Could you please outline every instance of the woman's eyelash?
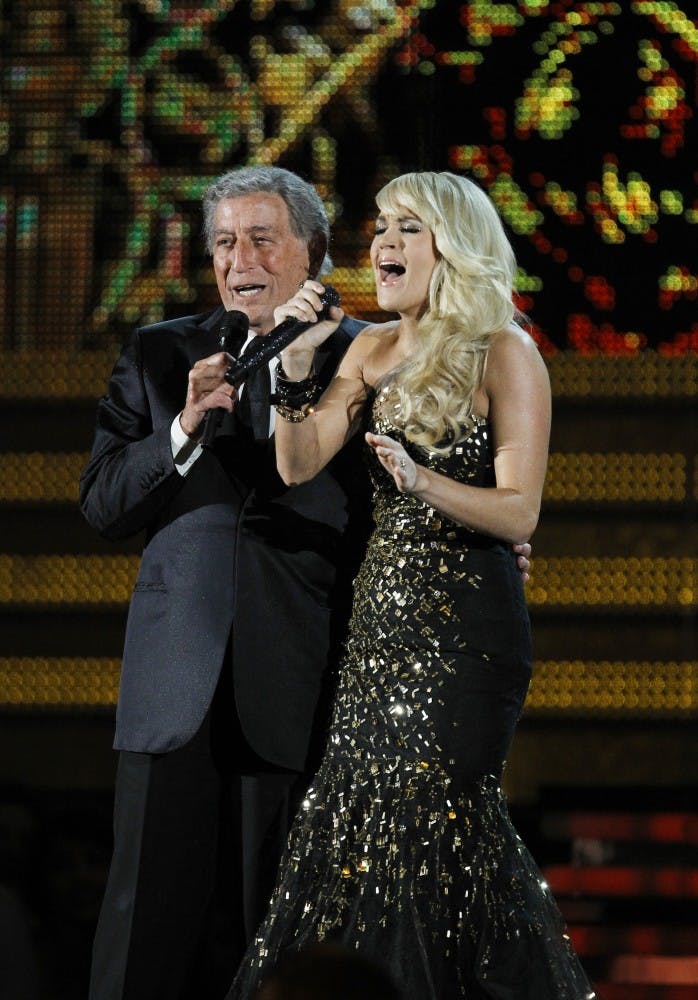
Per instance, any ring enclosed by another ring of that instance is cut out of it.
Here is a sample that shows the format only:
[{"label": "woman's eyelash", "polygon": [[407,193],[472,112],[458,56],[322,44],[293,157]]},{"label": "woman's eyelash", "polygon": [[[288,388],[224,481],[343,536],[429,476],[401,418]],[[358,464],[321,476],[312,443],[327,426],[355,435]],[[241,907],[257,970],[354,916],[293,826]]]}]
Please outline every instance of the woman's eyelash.
[{"label": "woman's eyelash", "polygon": [[[400,232],[413,233],[420,233],[421,229],[417,227],[413,226],[406,225],[400,227]],[[380,235],[386,231],[387,227],[376,227],[374,230],[374,235]]]}]

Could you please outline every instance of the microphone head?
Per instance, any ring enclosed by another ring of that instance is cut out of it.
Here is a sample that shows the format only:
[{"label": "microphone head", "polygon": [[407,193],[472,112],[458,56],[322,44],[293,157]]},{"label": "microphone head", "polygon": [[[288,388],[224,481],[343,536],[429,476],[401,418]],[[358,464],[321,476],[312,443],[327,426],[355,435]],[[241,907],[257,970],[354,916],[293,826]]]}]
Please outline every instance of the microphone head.
[{"label": "microphone head", "polygon": [[235,353],[239,343],[243,343],[249,328],[249,318],[246,313],[236,310],[227,310],[219,331],[220,347],[230,353]]},{"label": "microphone head", "polygon": [[247,333],[249,326],[249,318],[246,313],[236,310],[227,310],[222,325],[221,330],[232,331],[239,333]]}]

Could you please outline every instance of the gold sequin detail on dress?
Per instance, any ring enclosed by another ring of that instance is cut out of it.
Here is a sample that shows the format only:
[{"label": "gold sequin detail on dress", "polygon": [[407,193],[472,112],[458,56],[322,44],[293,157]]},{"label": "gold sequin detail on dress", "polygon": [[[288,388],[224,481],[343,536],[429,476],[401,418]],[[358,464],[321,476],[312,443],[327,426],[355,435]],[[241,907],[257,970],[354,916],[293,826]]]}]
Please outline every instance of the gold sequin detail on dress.
[{"label": "gold sequin detail on dress", "polygon": [[[252,998],[258,982],[284,949],[320,940],[338,941],[385,964],[408,1000],[483,1000],[587,1000],[595,995],[571,948],[559,912],[537,867],[511,824],[498,782],[530,678],[530,633],[521,580],[510,545],[463,528],[414,497],[399,492],[370,449],[366,452],[374,487],[374,529],[355,586],[354,604],[325,754],[293,826],[268,915],[242,965],[229,998]],[[443,456],[406,443],[389,419],[390,391],[386,386],[374,399],[369,426],[374,432],[400,438],[418,462],[463,483],[486,488],[495,484],[489,426],[476,417],[466,437]]]}]

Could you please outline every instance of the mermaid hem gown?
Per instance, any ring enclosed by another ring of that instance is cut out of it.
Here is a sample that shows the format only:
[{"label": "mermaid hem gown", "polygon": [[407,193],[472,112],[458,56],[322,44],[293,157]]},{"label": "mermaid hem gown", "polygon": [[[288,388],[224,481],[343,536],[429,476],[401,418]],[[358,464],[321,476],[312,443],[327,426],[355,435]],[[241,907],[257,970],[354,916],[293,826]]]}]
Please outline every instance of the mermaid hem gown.
[{"label": "mermaid hem gown", "polygon": [[[529,684],[531,665],[530,630],[520,575],[510,545],[461,527],[410,495],[401,494],[371,452],[367,454],[374,485],[374,530],[355,584],[355,597],[325,754],[293,824],[269,912],[242,964],[227,1000],[251,1000],[259,983],[284,951],[319,941],[340,943],[376,961],[391,973],[406,1000],[587,1000],[595,995],[571,947],[559,910],[534,862],[512,825],[498,781]],[[444,455],[407,444],[392,424],[389,385],[373,401],[369,426],[374,432],[400,438],[418,462],[459,481],[481,487],[495,486],[488,422],[476,418],[467,437]]]}]

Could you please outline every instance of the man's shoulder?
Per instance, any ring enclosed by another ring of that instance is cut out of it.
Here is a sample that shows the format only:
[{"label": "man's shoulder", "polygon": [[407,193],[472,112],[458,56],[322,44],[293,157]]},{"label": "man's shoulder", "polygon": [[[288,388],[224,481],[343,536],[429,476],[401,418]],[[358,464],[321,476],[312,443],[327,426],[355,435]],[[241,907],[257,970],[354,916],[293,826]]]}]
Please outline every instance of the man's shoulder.
[{"label": "man's shoulder", "polygon": [[218,313],[222,317],[224,310],[222,306],[204,312],[168,319],[139,327],[138,332],[139,336],[149,339],[177,333],[185,334],[215,326]]},{"label": "man's shoulder", "polygon": [[338,327],[322,346],[318,349],[319,353],[325,353],[341,355],[346,351],[350,344],[360,331],[368,325],[365,321],[359,320],[345,315]]},{"label": "man's shoulder", "polygon": [[370,324],[366,321],[360,320],[349,316],[344,316],[338,329],[343,331],[352,339],[364,328]]},{"label": "man's shoulder", "polygon": [[[188,333],[215,328],[220,324],[225,313],[224,307],[220,306],[209,311],[164,320],[154,323],[142,326],[138,329],[138,333],[141,337],[156,338],[174,333]],[[353,339],[369,323],[345,315],[333,337],[339,340]]]},{"label": "man's shoulder", "polygon": [[214,353],[218,344],[218,333],[225,311],[222,307],[207,311],[169,319],[138,328],[135,332],[138,344],[137,350],[148,368],[167,371],[175,358],[182,359],[189,369],[195,361]]}]

